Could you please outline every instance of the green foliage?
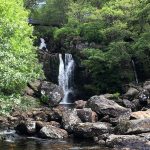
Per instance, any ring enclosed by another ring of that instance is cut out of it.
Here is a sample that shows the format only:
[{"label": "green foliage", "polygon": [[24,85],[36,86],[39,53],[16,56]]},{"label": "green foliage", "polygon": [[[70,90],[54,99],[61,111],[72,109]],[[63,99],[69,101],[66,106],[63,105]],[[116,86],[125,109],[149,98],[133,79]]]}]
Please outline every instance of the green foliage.
[{"label": "green foliage", "polygon": [[67,37],[67,38],[70,37],[78,36],[79,32],[78,34],[78,31],[72,28],[68,27],[62,27],[64,28],[56,29],[54,32],[54,39],[57,40],[63,39]]},{"label": "green foliage", "polygon": [[35,78],[39,77],[41,71],[39,66],[38,65],[37,57],[35,49],[32,45],[33,45],[33,40],[32,33],[33,29],[29,26],[27,21],[28,17],[28,12],[24,10],[23,5],[23,1],[21,0],[1,0],[0,3],[0,23],[1,21],[0,30],[0,50],[1,48],[0,55],[0,91],[6,93],[4,94],[20,93],[25,86],[27,82]]},{"label": "green foliage", "polygon": [[39,107],[40,103],[39,101],[34,99],[30,97],[22,97],[19,95],[14,95],[6,96],[1,93],[0,96],[0,115],[9,115],[9,113],[10,113],[15,109],[17,109],[21,110],[26,111],[31,108],[35,107]]}]

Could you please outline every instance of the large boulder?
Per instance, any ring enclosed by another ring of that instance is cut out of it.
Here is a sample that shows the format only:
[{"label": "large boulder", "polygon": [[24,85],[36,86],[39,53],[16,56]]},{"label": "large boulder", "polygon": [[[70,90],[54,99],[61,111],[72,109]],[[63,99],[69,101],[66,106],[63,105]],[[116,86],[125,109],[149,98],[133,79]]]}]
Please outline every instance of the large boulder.
[{"label": "large boulder", "polygon": [[110,133],[111,131],[111,124],[103,122],[99,122],[93,123],[87,122],[85,123],[80,123],[75,125],[73,131],[74,131],[74,135],[78,137],[85,138],[93,138],[99,136],[103,134]]},{"label": "large boulder", "polygon": [[150,132],[150,118],[145,118],[147,119],[140,119],[132,120],[125,122],[121,122],[121,123],[117,125],[116,129],[117,133],[126,134],[139,134],[143,133]]},{"label": "large boulder", "polygon": [[76,109],[71,110],[71,109],[67,110],[64,110],[63,114],[62,115],[62,124],[63,128],[69,132],[72,132],[74,127],[74,125],[75,125],[82,122],[78,116],[77,113]]},{"label": "large boulder", "polygon": [[98,96],[94,96],[90,98],[87,102],[87,107],[91,108],[94,111],[100,115],[104,115],[102,116],[108,115],[112,117],[118,117],[122,115],[128,114],[130,113],[130,109],[127,109],[119,105],[115,102],[112,100],[107,99],[102,95]]},{"label": "large boulder", "polygon": [[148,111],[142,111],[132,112],[131,114],[131,118],[134,119],[141,119],[150,118],[150,109],[146,110]]},{"label": "large boulder", "polygon": [[82,109],[77,109],[77,114],[83,123],[84,122],[97,122],[98,121],[98,117],[96,113],[95,112],[90,109],[92,108],[86,108]]},{"label": "large boulder", "polygon": [[57,106],[63,98],[64,97],[62,88],[61,88],[57,85],[50,82],[44,81],[43,81],[40,88],[41,93],[43,101],[51,106]]},{"label": "large boulder", "polygon": [[46,125],[48,126],[44,126],[43,129],[42,127],[39,133],[39,136],[43,138],[59,139],[60,139],[69,137],[68,136],[68,133],[64,130],[51,125]]},{"label": "large boulder", "polygon": [[125,93],[124,97],[127,99],[132,100],[133,99],[138,95],[139,91],[139,90],[133,87],[130,87],[126,93]]},{"label": "large boulder", "polygon": [[150,144],[147,139],[146,139],[143,137],[138,136],[134,135],[117,135],[111,134],[106,141],[106,145],[109,147],[121,148],[128,149],[136,150],[139,149],[139,150],[141,149],[145,149],[145,150],[150,148]]}]

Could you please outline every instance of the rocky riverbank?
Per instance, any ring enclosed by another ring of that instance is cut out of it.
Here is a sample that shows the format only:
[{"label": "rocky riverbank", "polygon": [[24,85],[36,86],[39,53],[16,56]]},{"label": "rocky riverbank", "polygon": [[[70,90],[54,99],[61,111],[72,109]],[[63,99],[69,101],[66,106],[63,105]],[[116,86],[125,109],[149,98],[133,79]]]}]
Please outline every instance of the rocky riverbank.
[{"label": "rocky riverbank", "polygon": [[[150,86],[150,82],[148,81],[143,84],[143,86],[138,87],[131,85],[123,96],[117,97],[112,94],[108,94],[96,96],[91,97],[88,101],[80,100],[76,101],[71,109],[62,105],[58,105],[61,98],[61,89],[59,89],[55,86],[50,86],[50,83],[44,82],[40,86],[41,93],[53,99],[55,98],[56,103],[49,99],[48,103],[49,107],[44,106],[39,108],[33,108],[25,112],[13,109],[15,110],[9,116],[5,117],[0,116],[0,128],[8,130],[9,129],[15,129],[16,133],[20,135],[33,136],[41,138],[56,139],[63,139],[75,137],[76,138],[81,138],[88,139],[101,145],[107,146],[113,148],[120,148],[125,147],[131,149],[150,149],[150,110],[149,106]],[[32,83],[32,87],[32,91],[34,89]],[[29,89],[27,93],[29,94]]]}]

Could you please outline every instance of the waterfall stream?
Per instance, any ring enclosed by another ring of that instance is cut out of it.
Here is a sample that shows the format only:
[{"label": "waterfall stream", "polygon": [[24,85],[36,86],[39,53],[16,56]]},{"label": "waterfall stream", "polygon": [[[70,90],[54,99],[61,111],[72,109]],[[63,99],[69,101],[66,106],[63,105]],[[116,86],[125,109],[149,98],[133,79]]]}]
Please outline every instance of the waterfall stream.
[{"label": "waterfall stream", "polygon": [[133,70],[135,78],[136,83],[138,84],[139,83],[137,73],[134,60],[132,58],[131,62],[132,61]]},{"label": "waterfall stream", "polygon": [[73,94],[73,87],[74,81],[73,83],[74,69],[75,63],[73,59],[72,55],[67,53],[66,55],[65,53],[65,58],[63,61],[62,54],[59,54],[59,62],[60,60],[59,69],[59,74],[58,78],[59,86],[62,87],[64,93],[64,97],[61,103],[63,104],[67,104],[70,103],[69,100],[69,95],[72,94]]},{"label": "waterfall stream", "polygon": [[40,38],[41,43],[40,44],[39,49],[42,49],[40,50],[45,49],[47,51],[48,51],[47,48],[45,41],[43,38]]}]

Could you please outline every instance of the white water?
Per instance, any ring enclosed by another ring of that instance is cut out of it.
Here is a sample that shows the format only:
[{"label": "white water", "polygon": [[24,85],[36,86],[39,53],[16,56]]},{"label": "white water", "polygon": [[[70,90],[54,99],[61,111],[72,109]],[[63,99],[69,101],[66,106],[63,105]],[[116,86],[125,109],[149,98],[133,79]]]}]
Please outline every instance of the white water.
[{"label": "white water", "polygon": [[73,79],[74,69],[75,63],[71,54],[65,54],[65,58],[63,61],[62,54],[59,54],[60,65],[59,66],[59,77],[58,75],[59,86],[62,87],[64,93],[64,97],[61,103],[62,104],[66,104],[70,103],[69,100],[69,96],[72,92],[73,95]]},{"label": "white water", "polygon": [[135,64],[134,60],[132,59],[133,70],[134,72],[135,80],[137,84],[139,83],[137,74]]},{"label": "white water", "polygon": [[45,41],[43,38],[40,38],[41,43],[40,44],[39,48],[41,51],[44,47],[46,50],[47,51],[48,51],[47,48]]}]

